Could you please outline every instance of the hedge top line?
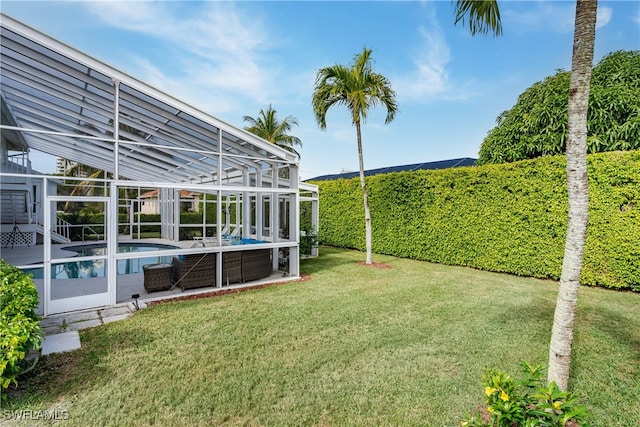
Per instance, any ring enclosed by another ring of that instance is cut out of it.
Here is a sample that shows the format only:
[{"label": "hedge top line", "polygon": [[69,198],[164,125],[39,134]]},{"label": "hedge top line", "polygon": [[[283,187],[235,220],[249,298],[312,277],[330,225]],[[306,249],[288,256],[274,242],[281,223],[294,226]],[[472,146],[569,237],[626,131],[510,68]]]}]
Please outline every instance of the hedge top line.
[{"label": "hedge top line", "polygon": [[[421,170],[436,170],[467,166],[475,166],[477,159],[465,157],[464,158],[460,158],[445,160],[412,164],[385,167],[367,170],[363,171],[365,176],[370,176],[384,174],[394,172],[407,172]],[[308,182],[315,181],[326,181],[340,179],[348,179],[359,176],[359,172],[344,172],[346,173],[334,174],[328,174],[304,180]]]}]

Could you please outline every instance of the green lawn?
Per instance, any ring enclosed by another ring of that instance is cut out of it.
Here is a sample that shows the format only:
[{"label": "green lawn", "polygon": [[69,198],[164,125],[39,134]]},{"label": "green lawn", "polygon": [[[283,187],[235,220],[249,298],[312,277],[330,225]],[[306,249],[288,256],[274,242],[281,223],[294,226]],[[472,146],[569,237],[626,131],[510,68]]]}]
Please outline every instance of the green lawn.
[{"label": "green lawn", "polygon": [[[391,269],[376,269],[359,265],[365,254],[322,246],[320,258],[302,261],[302,271],[313,279],[218,297],[156,305],[137,313],[129,319],[81,332],[82,350],[45,358],[3,405],[3,410],[66,410],[70,418],[61,425],[98,426],[266,425],[271,426],[326,425],[400,425],[451,426],[484,401],[480,381],[486,367],[495,367],[517,375],[520,360],[545,364],[558,283],[376,255],[373,261],[389,263]],[[571,385],[591,412],[593,426],[640,426],[640,295],[585,287],[581,288]]]}]

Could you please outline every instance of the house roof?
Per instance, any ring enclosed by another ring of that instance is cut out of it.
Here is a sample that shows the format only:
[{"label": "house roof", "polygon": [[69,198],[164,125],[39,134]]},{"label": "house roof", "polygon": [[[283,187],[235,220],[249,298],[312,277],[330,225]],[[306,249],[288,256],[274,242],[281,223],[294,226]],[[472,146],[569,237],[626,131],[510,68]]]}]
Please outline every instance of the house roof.
[{"label": "house roof", "polygon": [[[2,111],[1,131],[9,147],[21,147],[26,143],[30,148],[114,173],[123,178],[146,182],[184,183],[243,184],[243,172],[247,171],[262,174],[262,170],[297,164],[299,157],[242,129],[235,127],[40,32],[8,16],[1,14],[0,31],[0,72]],[[118,163],[114,162],[117,152]]]},{"label": "house roof", "polygon": [[[431,162],[420,163],[387,167],[367,170],[364,171],[365,176],[369,176],[394,172],[425,170],[442,169],[465,166],[474,166],[476,163],[476,159],[464,157],[466,158],[461,158],[446,160]],[[345,173],[324,175],[309,179],[306,181],[320,181],[352,178],[359,176],[359,172],[347,172]]]},{"label": "house roof", "polygon": [[[146,192],[140,195],[139,198],[143,198],[158,199],[160,193],[158,189],[154,189]],[[179,193],[179,197],[182,198],[194,197],[199,196],[200,193],[198,193],[186,190],[180,190]]]}]

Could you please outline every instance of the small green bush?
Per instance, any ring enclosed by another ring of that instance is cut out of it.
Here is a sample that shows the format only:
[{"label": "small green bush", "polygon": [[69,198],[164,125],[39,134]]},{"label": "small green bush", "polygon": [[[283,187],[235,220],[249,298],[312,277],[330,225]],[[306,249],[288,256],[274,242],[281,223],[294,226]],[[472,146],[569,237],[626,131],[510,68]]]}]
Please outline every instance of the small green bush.
[{"label": "small green bush", "polygon": [[586,408],[577,404],[577,396],[573,393],[560,390],[554,382],[546,386],[542,378],[542,366],[532,366],[522,361],[523,379],[517,380],[502,372],[494,370],[488,370],[483,377],[483,382],[486,399],[484,407],[459,424],[463,427],[531,427],[538,426],[542,427],[587,426],[586,420],[587,414]]},{"label": "small green bush", "polygon": [[17,377],[22,369],[21,362],[30,350],[39,348],[42,338],[40,333],[39,318],[35,311],[38,304],[38,295],[35,285],[30,277],[14,266],[7,264],[0,258],[0,382],[4,390],[12,383],[17,384]]},{"label": "small green bush", "polygon": [[319,241],[318,236],[315,230],[311,227],[302,227],[300,237],[300,255],[311,255],[312,249],[318,247]]}]

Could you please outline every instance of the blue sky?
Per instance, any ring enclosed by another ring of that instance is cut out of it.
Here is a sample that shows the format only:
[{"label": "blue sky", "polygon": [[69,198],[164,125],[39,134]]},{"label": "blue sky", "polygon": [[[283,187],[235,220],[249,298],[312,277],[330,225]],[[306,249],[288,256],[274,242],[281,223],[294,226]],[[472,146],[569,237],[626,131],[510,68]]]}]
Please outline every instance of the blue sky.
[{"label": "blue sky", "polygon": [[[501,112],[512,107],[523,90],[561,69],[570,70],[575,1],[500,1],[504,36],[471,36],[466,27],[453,25],[452,1],[325,1],[199,2],[195,1],[125,2],[97,1],[90,2],[2,1],[2,12],[158,88],[233,125],[244,127],[243,115],[256,117],[261,109],[273,105],[281,118],[292,115],[300,124],[290,132],[301,139],[301,179],[305,179],[324,174],[358,170],[355,130],[344,107],[336,107],[327,114],[327,131],[318,129],[310,103],[317,69],[337,63],[347,65],[365,46],[373,50],[374,70],[386,76],[396,92],[399,110],[393,123],[384,125],[385,111],[382,107],[372,110],[363,129],[365,169],[465,157],[476,157],[483,139]],[[636,1],[600,1],[594,63],[612,50],[640,50],[640,4]],[[54,163],[33,156],[34,168],[46,172],[54,171]]]}]

